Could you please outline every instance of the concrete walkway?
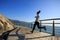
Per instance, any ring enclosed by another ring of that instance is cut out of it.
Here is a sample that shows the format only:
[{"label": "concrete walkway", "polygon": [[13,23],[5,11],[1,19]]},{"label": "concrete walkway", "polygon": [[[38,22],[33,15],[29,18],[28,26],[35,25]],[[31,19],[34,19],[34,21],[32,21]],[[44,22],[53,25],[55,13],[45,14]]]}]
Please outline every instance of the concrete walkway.
[{"label": "concrete walkway", "polygon": [[55,37],[51,36],[51,34],[44,33],[42,32],[34,31],[34,33],[30,33],[31,29],[32,28],[28,28],[20,26],[21,27],[19,27],[15,30],[11,32],[8,38],[8,40],[60,40],[60,37],[59,37],[53,36]]}]

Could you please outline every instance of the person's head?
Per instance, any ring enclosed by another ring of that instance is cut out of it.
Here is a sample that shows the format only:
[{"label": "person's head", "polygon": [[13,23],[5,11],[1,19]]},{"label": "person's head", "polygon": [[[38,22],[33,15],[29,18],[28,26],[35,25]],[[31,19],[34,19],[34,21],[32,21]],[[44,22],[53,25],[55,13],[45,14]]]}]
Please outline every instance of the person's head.
[{"label": "person's head", "polygon": [[42,11],[38,10],[40,11],[37,11],[37,15],[38,14]]}]

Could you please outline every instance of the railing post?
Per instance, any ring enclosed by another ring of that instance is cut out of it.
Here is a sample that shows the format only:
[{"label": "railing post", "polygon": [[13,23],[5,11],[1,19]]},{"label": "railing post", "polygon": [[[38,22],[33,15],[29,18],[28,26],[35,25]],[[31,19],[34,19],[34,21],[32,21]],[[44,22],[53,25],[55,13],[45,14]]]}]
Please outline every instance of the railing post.
[{"label": "railing post", "polygon": [[[40,25],[39,25],[41,28],[41,22],[40,20]],[[41,29],[40,27],[40,31],[41,33]]]},{"label": "railing post", "polygon": [[31,29],[32,27],[32,22],[31,24]]},{"label": "railing post", "polygon": [[52,32],[52,36],[55,36],[55,24],[53,19],[53,27]]}]

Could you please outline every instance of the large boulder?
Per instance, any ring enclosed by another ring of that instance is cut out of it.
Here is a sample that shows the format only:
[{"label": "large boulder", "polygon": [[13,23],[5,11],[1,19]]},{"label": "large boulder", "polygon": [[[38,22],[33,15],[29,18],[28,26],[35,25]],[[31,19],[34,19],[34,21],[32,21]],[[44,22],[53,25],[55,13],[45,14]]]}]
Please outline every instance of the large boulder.
[{"label": "large boulder", "polygon": [[0,33],[1,33],[5,31],[13,29],[15,27],[13,23],[7,18],[1,14],[0,15]]}]

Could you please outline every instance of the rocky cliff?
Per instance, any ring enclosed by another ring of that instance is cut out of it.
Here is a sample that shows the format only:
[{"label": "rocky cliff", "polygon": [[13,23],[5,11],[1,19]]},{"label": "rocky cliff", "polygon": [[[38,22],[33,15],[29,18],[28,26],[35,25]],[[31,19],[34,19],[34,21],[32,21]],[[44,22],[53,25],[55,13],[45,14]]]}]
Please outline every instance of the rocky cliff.
[{"label": "rocky cliff", "polygon": [[10,30],[14,28],[14,24],[9,20],[7,19],[9,18],[7,18],[1,14],[0,15],[0,33],[4,31]]}]

